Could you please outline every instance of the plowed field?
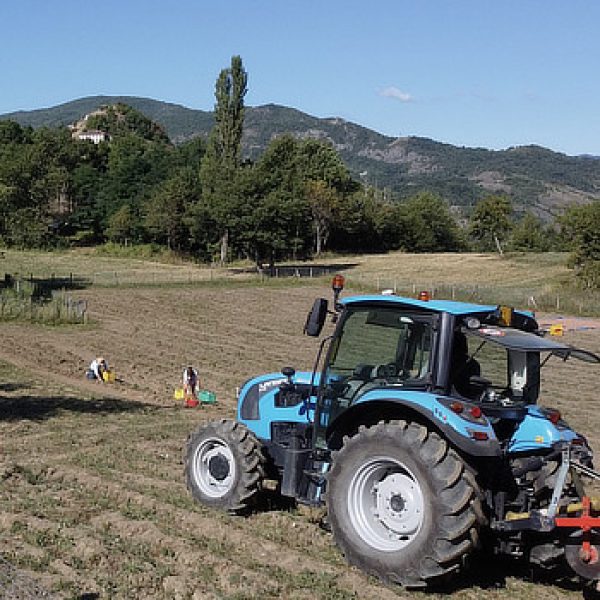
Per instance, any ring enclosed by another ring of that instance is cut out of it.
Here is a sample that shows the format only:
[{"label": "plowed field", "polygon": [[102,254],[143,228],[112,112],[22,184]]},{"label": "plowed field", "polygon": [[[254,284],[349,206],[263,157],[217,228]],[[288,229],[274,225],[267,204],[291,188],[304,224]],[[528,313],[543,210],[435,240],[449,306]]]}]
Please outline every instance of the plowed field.
[{"label": "plowed field", "polygon": [[[191,501],[183,483],[181,455],[187,434],[202,420],[235,415],[235,388],[251,376],[290,365],[310,370],[319,342],[301,335],[304,319],[315,295],[329,296],[329,290],[313,285],[223,285],[87,289],[77,295],[88,300],[90,324],[57,328],[15,324],[1,324],[0,373],[0,553],[15,566],[61,598],[318,598],[325,599],[426,597],[385,586],[346,565],[328,533],[317,526],[322,513],[304,508],[278,508],[237,519],[200,506]],[[544,399],[561,409],[570,422],[587,435],[596,452],[600,454],[600,370],[578,362],[558,363],[545,369]],[[453,598],[581,598],[581,590],[547,583],[531,583],[515,567],[479,562],[470,576],[448,591]],[[218,405],[187,410],[172,398],[184,365],[197,365],[204,386],[217,392]],[[120,381],[111,386],[86,381],[82,373],[95,355],[105,355]],[[600,329],[567,333],[567,341],[600,352]]]}]

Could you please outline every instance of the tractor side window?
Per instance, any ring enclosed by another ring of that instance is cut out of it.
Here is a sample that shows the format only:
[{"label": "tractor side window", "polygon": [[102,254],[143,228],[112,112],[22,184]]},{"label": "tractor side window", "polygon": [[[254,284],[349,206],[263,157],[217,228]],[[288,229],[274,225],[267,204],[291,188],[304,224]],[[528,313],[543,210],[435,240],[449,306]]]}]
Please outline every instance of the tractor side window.
[{"label": "tractor side window", "polygon": [[479,363],[481,377],[482,377],[492,382],[492,387],[503,389],[509,387],[508,376],[509,371],[507,350],[503,347],[495,344],[483,342],[480,338],[473,336],[466,336],[468,345],[468,355]]},{"label": "tractor side window", "polygon": [[[466,335],[468,346],[467,365],[477,363],[480,376],[491,382],[491,388],[503,391],[503,397],[509,396],[511,400],[535,403],[539,395],[540,381],[540,361],[539,352],[527,352],[514,349],[509,349],[502,345],[484,341],[480,337]],[[461,389],[455,384],[456,389],[462,394],[471,397]],[[480,389],[478,395],[482,394]]]}]

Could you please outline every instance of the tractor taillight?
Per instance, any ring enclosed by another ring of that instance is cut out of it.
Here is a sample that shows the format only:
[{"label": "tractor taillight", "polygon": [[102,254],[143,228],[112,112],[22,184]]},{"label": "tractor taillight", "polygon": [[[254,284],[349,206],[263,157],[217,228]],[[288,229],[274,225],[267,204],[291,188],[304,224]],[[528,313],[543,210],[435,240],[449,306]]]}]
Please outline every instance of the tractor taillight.
[{"label": "tractor taillight", "polygon": [[487,433],[482,431],[470,431],[470,437],[475,440],[478,441],[486,441],[490,438],[489,437]]},{"label": "tractor taillight", "polygon": [[456,402],[452,402],[449,406],[450,409],[457,414],[458,414],[462,413],[464,409],[464,405],[460,402],[454,401]]},{"label": "tractor taillight", "polygon": [[472,408],[471,406],[470,412],[471,416],[477,419],[478,419],[482,416],[482,412],[481,408],[477,406],[473,406]]},{"label": "tractor taillight", "polygon": [[553,409],[552,409],[547,412],[546,416],[547,416],[548,420],[550,420],[552,424],[556,425],[561,419],[561,415],[560,411]]}]

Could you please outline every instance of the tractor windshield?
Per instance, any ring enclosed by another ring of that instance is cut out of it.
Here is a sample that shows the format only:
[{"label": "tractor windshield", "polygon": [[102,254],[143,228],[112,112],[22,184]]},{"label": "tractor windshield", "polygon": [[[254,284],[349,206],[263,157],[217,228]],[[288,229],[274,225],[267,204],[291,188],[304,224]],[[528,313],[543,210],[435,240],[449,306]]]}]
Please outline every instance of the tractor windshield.
[{"label": "tractor windshield", "polygon": [[430,362],[433,337],[433,321],[436,316],[411,313],[395,308],[382,307],[370,308],[360,307],[348,312],[332,343],[322,379],[322,390],[318,421],[318,428],[323,432],[335,418],[366,392],[384,384],[410,385],[423,388],[430,382]]},{"label": "tractor windshield", "polygon": [[359,379],[363,381],[380,378],[388,380],[416,380],[423,379],[428,375],[432,336],[431,317],[413,315],[386,308],[353,310],[345,320],[341,331],[334,343],[326,373],[326,381],[337,381],[347,379]]}]

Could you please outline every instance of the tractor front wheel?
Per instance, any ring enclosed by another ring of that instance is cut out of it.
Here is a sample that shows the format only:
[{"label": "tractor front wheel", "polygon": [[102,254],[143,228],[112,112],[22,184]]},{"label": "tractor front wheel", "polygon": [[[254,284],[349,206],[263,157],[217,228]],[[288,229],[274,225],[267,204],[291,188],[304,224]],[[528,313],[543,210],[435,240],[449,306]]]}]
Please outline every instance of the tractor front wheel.
[{"label": "tractor front wheel", "polygon": [[254,434],[243,425],[235,421],[224,419],[206,423],[199,427],[189,436],[186,447],[184,461],[187,486],[194,498],[202,504],[226,510],[232,513],[243,513],[248,511],[256,501],[261,491],[264,477],[264,458],[262,454],[260,444]]},{"label": "tractor front wheel", "polygon": [[334,537],[349,562],[384,580],[412,587],[423,587],[459,569],[464,559],[478,543],[478,531],[481,521],[481,507],[474,481],[461,459],[437,434],[418,424],[395,421],[361,429],[353,438],[346,438],[340,451],[335,454],[327,485],[327,500],[329,519]]}]

